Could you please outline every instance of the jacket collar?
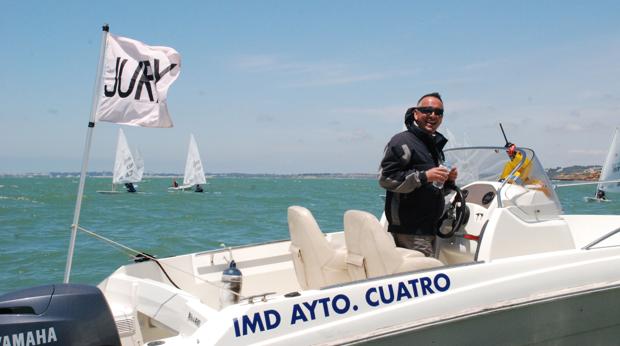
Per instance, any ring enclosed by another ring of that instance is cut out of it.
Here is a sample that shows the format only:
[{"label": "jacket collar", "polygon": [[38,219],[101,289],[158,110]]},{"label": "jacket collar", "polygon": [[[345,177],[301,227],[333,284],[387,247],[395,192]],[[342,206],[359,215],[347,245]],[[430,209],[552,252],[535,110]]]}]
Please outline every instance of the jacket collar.
[{"label": "jacket collar", "polygon": [[430,143],[440,151],[442,151],[444,147],[448,142],[447,138],[440,133],[436,132],[432,135],[423,130],[419,128],[415,122],[407,126],[408,131],[412,133],[421,140],[428,145]]}]

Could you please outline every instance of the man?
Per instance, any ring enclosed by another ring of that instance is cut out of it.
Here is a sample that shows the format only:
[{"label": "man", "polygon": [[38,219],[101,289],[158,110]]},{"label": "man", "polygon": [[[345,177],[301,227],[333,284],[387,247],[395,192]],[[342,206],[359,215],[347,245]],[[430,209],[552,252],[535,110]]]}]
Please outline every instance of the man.
[{"label": "man", "polygon": [[133,184],[134,183],[125,183],[125,186],[127,190],[127,192],[132,193],[133,193],[137,192]]},{"label": "man", "polygon": [[387,190],[385,205],[385,214],[389,223],[388,230],[394,238],[397,246],[417,250],[428,256],[434,256],[434,241],[439,219],[444,211],[444,195],[442,190],[433,186],[432,182],[443,183],[447,181],[454,183],[457,177],[457,171],[455,167],[450,170],[440,166],[444,159],[443,148],[447,142],[446,138],[437,131],[442,122],[444,111],[443,102],[439,93],[431,93],[423,96],[418,100],[417,106],[408,109],[405,115],[406,131],[396,134],[387,144],[381,166],[379,181],[380,185]]},{"label": "man", "polygon": [[[523,155],[517,149],[516,145],[512,143],[508,142],[505,146],[507,155],[510,160],[505,164],[499,180],[502,183],[523,160]],[[529,177],[532,165],[530,165],[532,158],[526,158],[523,164],[515,174],[515,181],[509,181],[509,183],[529,184],[532,182]]]}]

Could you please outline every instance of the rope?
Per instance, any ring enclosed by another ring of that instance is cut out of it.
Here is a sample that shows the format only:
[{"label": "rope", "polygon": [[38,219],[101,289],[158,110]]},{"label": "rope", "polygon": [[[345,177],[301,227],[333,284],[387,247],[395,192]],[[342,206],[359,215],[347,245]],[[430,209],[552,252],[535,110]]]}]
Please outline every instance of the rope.
[{"label": "rope", "polygon": [[[163,267],[161,262],[155,257],[140,251],[134,249],[91,231],[84,228],[78,225],[77,229],[93,237],[103,241],[114,247],[114,246],[127,251],[126,253],[129,257],[136,258],[136,256],[141,256],[153,261],[157,264],[168,279],[175,288],[182,289],[174,283],[167,273]],[[168,263],[163,263],[168,267],[176,270],[217,288],[226,290],[242,299],[244,298],[241,294],[215,283],[194,275],[193,273],[184,270]]]}]

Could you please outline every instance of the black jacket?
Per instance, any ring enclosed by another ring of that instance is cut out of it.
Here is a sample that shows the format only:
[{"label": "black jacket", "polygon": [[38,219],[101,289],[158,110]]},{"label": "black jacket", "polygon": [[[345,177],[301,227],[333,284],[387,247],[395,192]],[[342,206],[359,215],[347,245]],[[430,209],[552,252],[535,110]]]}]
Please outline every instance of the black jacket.
[{"label": "black jacket", "polygon": [[388,232],[422,235],[434,235],[444,208],[444,199],[442,190],[432,187],[432,183],[427,182],[425,171],[438,166],[444,159],[443,148],[447,142],[446,138],[438,132],[433,136],[418,128],[415,124],[407,125],[408,130],[395,135],[386,146],[379,177],[379,184],[387,190],[385,205],[385,213],[389,223]]}]

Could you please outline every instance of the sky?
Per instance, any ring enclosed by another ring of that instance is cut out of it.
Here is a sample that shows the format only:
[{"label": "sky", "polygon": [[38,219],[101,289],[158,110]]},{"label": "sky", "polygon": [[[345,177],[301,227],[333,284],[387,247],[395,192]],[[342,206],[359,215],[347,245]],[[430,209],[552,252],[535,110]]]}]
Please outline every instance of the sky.
[{"label": "sky", "polygon": [[[182,55],[181,74],[168,91],[168,107],[175,127],[167,130],[123,126],[129,145],[140,149],[148,172],[182,172],[191,132],[197,140],[207,173],[376,173],[387,141],[402,129],[404,113],[424,93],[439,91],[444,99],[445,115],[439,132],[450,130],[456,142],[471,145],[504,145],[498,123],[502,123],[511,142],[534,149],[545,167],[602,164],[616,126],[620,125],[620,2],[614,1],[294,1],[97,1],[23,1],[4,1],[0,13],[0,173],[48,172],[53,171],[78,172],[81,168],[102,34],[101,24],[108,23],[113,34],[175,49]],[[88,171],[112,171],[119,124],[100,123],[95,126]]]}]

